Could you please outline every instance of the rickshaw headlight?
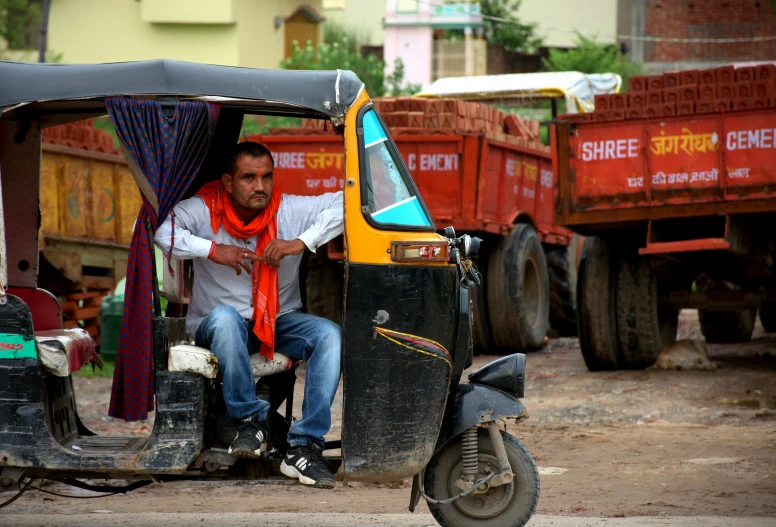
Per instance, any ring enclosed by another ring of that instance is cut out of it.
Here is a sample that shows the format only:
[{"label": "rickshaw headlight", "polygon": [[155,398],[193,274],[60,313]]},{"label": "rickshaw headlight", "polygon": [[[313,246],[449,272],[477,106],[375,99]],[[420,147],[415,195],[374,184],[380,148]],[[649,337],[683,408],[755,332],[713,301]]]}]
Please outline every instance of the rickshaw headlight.
[{"label": "rickshaw headlight", "polygon": [[486,385],[506,392],[518,398],[524,397],[525,368],[525,355],[521,353],[515,354],[503,357],[484,366],[475,372],[470,374],[468,378],[470,382]]},{"label": "rickshaw headlight", "polygon": [[423,261],[428,262],[447,262],[449,258],[449,244],[446,242],[414,242],[392,241],[390,250],[391,254],[391,260],[399,262],[419,262]]},{"label": "rickshaw headlight", "polygon": [[476,237],[472,237],[470,243],[470,249],[469,256],[477,256],[479,251],[482,240],[480,238]]}]

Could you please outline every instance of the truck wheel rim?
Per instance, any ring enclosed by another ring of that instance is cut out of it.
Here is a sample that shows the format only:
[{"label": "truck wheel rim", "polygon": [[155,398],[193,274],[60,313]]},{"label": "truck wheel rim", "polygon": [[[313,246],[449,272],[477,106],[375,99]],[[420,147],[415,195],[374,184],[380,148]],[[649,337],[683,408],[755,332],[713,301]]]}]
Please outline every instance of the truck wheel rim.
[{"label": "truck wheel rim", "polygon": [[524,271],[523,298],[523,302],[527,320],[531,328],[535,328],[539,325],[540,319],[539,315],[542,301],[539,285],[539,275],[536,261],[532,258],[527,258],[525,262]]},{"label": "truck wheel rim", "polygon": [[[455,507],[462,513],[472,518],[483,519],[496,517],[508,508],[515,496],[515,483],[489,488],[487,492],[480,494],[473,494],[462,498],[454,502]],[[487,470],[498,470],[498,460],[494,454],[487,452],[479,451],[478,458],[479,462],[477,480],[488,474]],[[456,482],[461,475],[463,466],[461,459],[451,469],[448,479],[448,495],[453,496],[460,493],[461,489],[456,486]]]}]

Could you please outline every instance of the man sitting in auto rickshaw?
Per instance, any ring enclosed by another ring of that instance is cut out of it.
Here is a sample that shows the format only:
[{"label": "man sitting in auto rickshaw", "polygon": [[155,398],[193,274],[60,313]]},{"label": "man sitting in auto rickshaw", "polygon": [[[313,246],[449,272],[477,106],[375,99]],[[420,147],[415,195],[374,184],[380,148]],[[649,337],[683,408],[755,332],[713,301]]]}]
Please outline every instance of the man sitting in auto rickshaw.
[{"label": "man sitting in auto rickshaw", "polygon": [[210,349],[217,357],[223,380],[223,394],[230,418],[238,422],[237,435],[229,449],[229,454],[238,457],[258,457],[267,438],[268,402],[257,397],[249,355],[257,352],[271,359],[276,348],[292,358],[308,361],[304,391],[303,418],[292,425],[288,434],[289,449],[281,465],[281,472],[303,484],[323,488],[334,488],[335,481],[322,459],[324,436],[331,426],[331,407],[340,378],[341,328],[331,321],[302,312],[298,274],[303,250],[314,251],[343,231],[343,192],[329,193],[313,197],[282,194],[279,188],[273,188],[273,159],[267,147],[254,142],[244,142],[233,147],[222,179],[203,185],[196,196],[180,202],[156,232],[155,241],[166,254],[171,250],[174,258],[194,260],[194,284],[186,322],[188,334],[195,336],[196,345]]}]

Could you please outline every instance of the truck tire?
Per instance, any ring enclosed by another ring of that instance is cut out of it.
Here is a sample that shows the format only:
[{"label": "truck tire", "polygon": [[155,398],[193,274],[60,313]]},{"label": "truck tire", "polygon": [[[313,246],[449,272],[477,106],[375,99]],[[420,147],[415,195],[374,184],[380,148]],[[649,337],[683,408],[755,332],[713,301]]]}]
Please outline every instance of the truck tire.
[{"label": "truck tire", "polygon": [[315,253],[309,255],[306,261],[306,272],[304,272],[304,302],[307,312],[330,320],[338,324],[342,323],[343,294],[344,282],[344,269],[338,262],[328,258],[326,244]]},{"label": "truck tire", "polygon": [[642,369],[652,365],[665,346],[676,340],[678,321],[678,310],[659,307],[658,275],[652,268],[648,259],[633,255],[620,257],[616,291],[617,330],[620,342],[620,367],[624,369]]},{"label": "truck tire", "polygon": [[479,285],[475,286],[471,296],[472,300],[472,330],[474,353],[491,353],[495,347],[491,330],[488,313],[487,296],[487,268],[488,254],[484,252],[480,249],[477,265],[482,277],[482,281]]},{"label": "truck tire", "polygon": [[764,302],[759,309],[760,320],[764,330],[770,333],[776,332],[776,303],[768,302]]},{"label": "truck tire", "polygon": [[586,237],[579,262],[577,289],[577,310],[578,332],[581,351],[587,367],[591,371],[614,370],[620,369],[620,347],[616,319],[616,288],[619,260],[610,243],[598,237]]},{"label": "truck tire", "polygon": [[712,343],[739,343],[749,341],[752,335],[755,323],[756,315],[756,309],[744,309],[739,311],[713,311],[699,310],[698,312],[701,329],[707,342]]},{"label": "truck tire", "polygon": [[550,326],[560,337],[577,337],[576,294],[577,271],[576,264],[576,247],[573,243],[566,247],[559,247],[555,246],[546,252],[546,256],[549,275],[550,299]]},{"label": "truck tire", "polygon": [[497,348],[504,353],[535,351],[542,348],[549,324],[549,285],[546,258],[536,231],[530,224],[517,224],[508,237],[503,238],[490,254],[488,266],[487,293],[488,312],[494,341]]}]

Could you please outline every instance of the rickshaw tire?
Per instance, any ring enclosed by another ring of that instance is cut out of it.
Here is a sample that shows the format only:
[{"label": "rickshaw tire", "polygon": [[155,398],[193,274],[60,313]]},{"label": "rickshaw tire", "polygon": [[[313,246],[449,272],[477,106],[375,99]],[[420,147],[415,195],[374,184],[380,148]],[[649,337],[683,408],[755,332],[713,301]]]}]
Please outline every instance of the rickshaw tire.
[{"label": "rickshaw tire", "polygon": [[[506,432],[500,431],[514,477],[512,487],[514,494],[509,504],[496,516],[489,518],[475,518],[465,514],[461,509],[457,507],[455,502],[443,505],[428,503],[430,511],[441,527],[522,527],[530,520],[536,508],[540,492],[540,485],[538,469],[532,456],[519,440]],[[441,451],[434,456],[425,469],[424,480],[425,494],[437,500],[447,499],[461,491],[456,487],[451,489],[449,482],[451,472],[461,459],[462,451],[461,447],[462,435],[447,444]],[[478,430],[478,451],[495,454],[488,432],[483,427]]]},{"label": "rickshaw tire", "polygon": [[616,285],[619,259],[611,242],[598,237],[587,237],[584,243],[578,270],[577,291],[577,318],[580,347],[584,360],[589,371],[616,370],[620,368],[620,347],[616,318]]},{"label": "rickshaw tire", "polygon": [[[487,353],[491,353],[495,345],[493,339],[488,311],[487,296],[487,287],[488,273],[483,271],[481,284],[475,286],[472,296],[472,315],[473,319],[472,328],[473,345],[475,354]],[[481,248],[477,264],[480,270],[486,271],[489,255]]]},{"label": "rickshaw tire", "polygon": [[[508,237],[504,237],[494,248],[490,255],[488,266],[488,288],[487,295],[490,324],[497,352],[501,354],[536,351],[543,348],[549,325],[549,280],[546,257],[535,229],[529,224],[517,224]],[[525,301],[531,294],[535,295],[535,304],[532,311],[530,302]],[[529,281],[526,281],[526,271],[531,268]],[[530,283],[529,290],[524,286]]]},{"label": "rickshaw tire", "polygon": [[698,310],[699,321],[703,335],[708,343],[742,343],[751,340],[756,320],[756,311],[750,308],[737,311],[716,311]]}]

